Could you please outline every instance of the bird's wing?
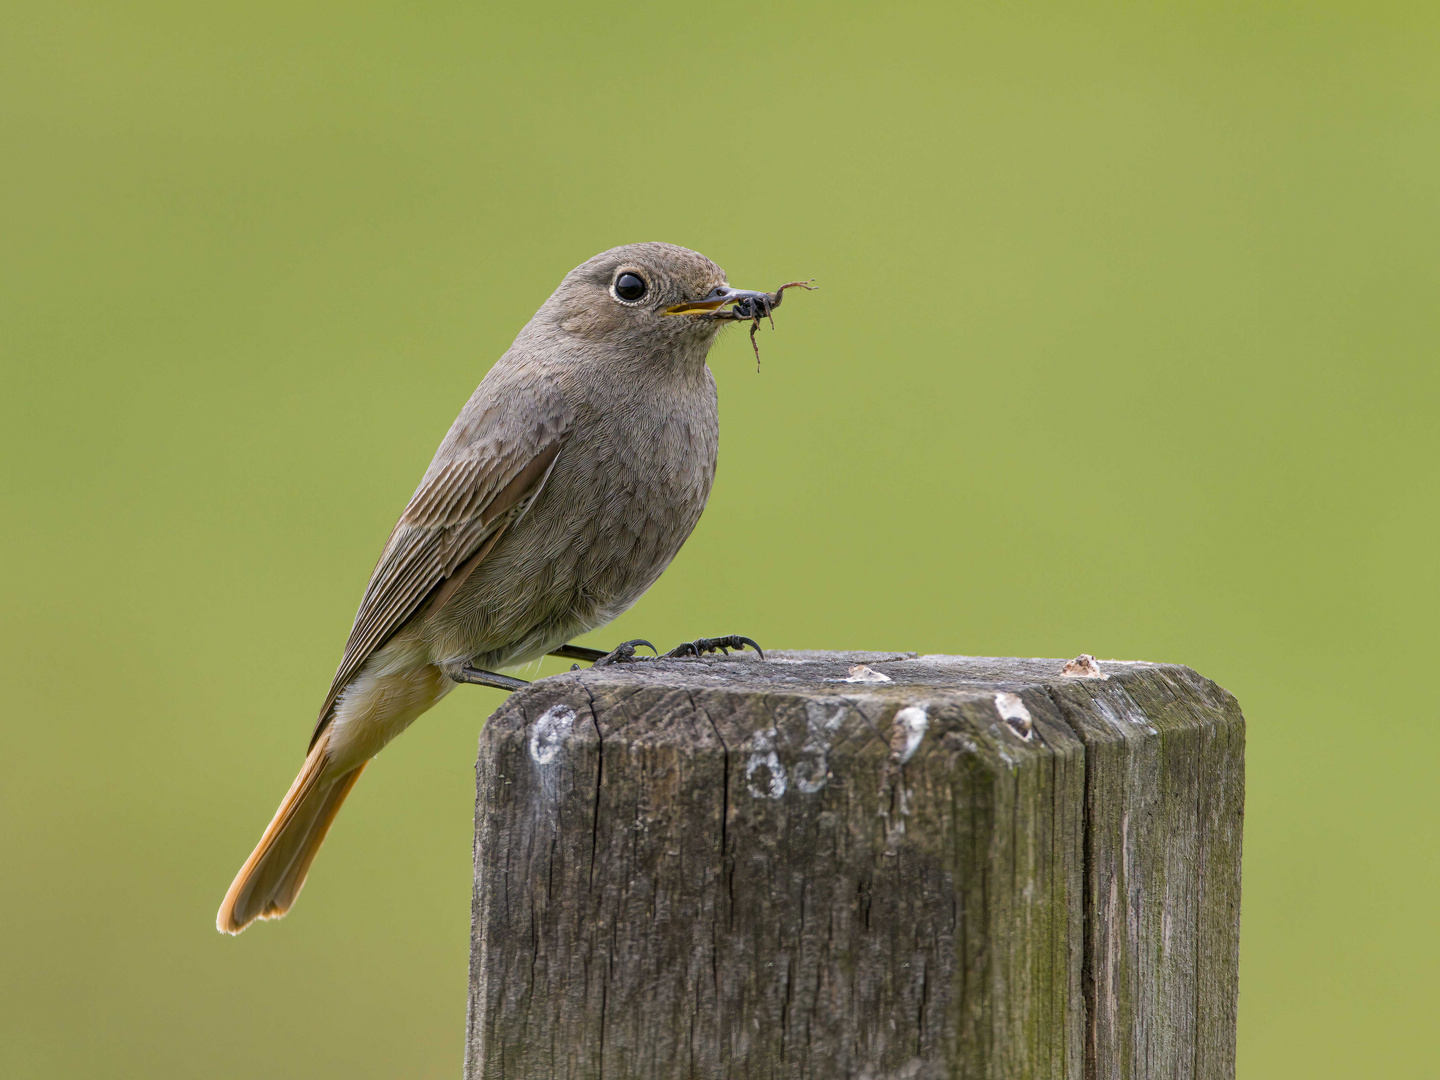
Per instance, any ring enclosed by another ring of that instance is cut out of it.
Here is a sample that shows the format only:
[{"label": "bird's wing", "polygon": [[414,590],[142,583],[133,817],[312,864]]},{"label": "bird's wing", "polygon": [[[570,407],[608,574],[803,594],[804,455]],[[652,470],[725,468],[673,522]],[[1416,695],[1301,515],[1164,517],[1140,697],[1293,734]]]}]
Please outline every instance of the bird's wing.
[{"label": "bird's wing", "polygon": [[[482,560],[509,523],[526,510],[543,487],[562,448],[569,417],[553,410],[517,439],[512,429],[502,437],[496,413],[487,409],[469,425],[463,443],[448,454],[444,445],[392,532],[363,596],[340,664],[317,721],[311,747],[329,722],[339,695],[374,652],[448,583],[458,584]],[[458,423],[445,444],[461,433]]]}]

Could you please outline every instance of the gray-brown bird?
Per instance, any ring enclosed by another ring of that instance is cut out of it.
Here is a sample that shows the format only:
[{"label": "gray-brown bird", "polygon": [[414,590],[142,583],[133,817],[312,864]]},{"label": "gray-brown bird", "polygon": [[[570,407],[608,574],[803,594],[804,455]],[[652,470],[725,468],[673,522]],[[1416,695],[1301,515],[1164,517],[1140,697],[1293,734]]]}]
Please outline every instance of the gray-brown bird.
[{"label": "gray-brown bird", "polygon": [[[633,605],[670,563],[697,523],[712,487],[718,446],[717,394],[705,357],[726,320],[758,320],[781,296],[730,288],[720,267],[694,251],[663,243],[641,243],[605,251],[570,272],[484,378],[455,421],[389,538],[364,594],[337,673],[319,714],[308,756],[258,845],[238,873],[218,912],[217,929],[236,934],[254,920],[280,917],[291,907],[335,815],[369,760],[461,681],[512,689],[524,683],[494,672],[552,653],[579,659],[604,660],[601,652],[566,645],[572,638],[609,622]],[[718,643],[738,648],[749,639],[727,638]],[[633,656],[633,642],[608,656]]]}]

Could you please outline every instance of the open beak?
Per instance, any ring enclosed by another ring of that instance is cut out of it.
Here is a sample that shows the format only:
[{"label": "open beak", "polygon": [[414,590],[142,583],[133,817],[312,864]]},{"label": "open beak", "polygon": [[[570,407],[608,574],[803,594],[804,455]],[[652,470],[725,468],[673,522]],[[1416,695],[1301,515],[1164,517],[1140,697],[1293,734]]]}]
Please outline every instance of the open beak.
[{"label": "open beak", "polygon": [[704,298],[675,305],[664,310],[664,315],[707,315],[713,318],[728,318],[737,317],[731,312],[721,312],[720,308],[746,300],[765,301],[767,307],[773,305],[774,297],[767,293],[749,290],[736,289],[726,285],[720,285],[711,290]]}]

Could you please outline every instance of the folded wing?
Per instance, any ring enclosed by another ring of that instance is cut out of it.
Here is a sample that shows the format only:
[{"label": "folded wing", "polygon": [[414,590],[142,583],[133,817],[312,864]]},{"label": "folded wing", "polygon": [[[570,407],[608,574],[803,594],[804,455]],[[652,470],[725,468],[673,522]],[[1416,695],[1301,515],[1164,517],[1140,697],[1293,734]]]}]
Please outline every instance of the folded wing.
[{"label": "folded wing", "polygon": [[[311,742],[312,747],[330,721],[337,698],[369,657],[457,574],[469,575],[511,522],[524,513],[539,495],[561,451],[571,416],[559,402],[545,401],[542,408],[519,409],[481,408],[478,394],[450,432],[391,535],[367,586],[339,667],[323,705]],[[537,419],[516,424],[513,417],[524,410]]]}]

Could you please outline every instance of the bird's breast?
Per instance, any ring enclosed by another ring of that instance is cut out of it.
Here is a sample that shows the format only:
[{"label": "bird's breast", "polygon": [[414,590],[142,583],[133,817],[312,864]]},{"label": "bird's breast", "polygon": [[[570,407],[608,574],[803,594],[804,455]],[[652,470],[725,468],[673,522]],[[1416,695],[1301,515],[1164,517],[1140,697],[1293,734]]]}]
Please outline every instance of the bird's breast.
[{"label": "bird's breast", "polygon": [[491,663],[520,662],[611,620],[636,602],[672,560],[699,520],[714,481],[718,446],[718,417],[714,389],[706,371],[705,383],[688,393],[657,393],[640,398],[617,395],[579,410],[545,486],[436,618],[436,649],[440,654],[489,657]]},{"label": "bird's breast", "polygon": [[[555,527],[569,538],[577,559],[576,577],[586,588],[629,605],[668,564],[693,529],[707,501],[715,473],[718,445],[718,424],[714,411],[694,402],[662,401],[631,409],[618,409],[612,417],[594,425],[593,433],[581,431],[563,451],[553,479],[559,481],[545,502],[550,513],[561,516]],[[577,519],[571,508],[585,508]]]}]

